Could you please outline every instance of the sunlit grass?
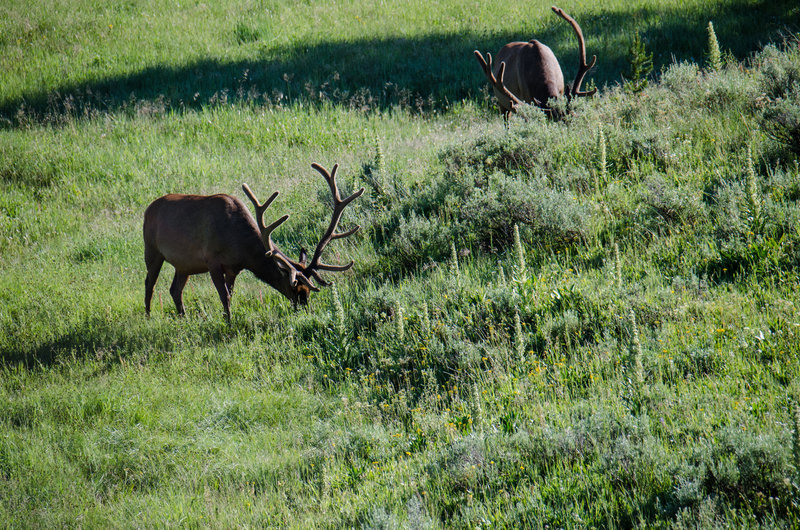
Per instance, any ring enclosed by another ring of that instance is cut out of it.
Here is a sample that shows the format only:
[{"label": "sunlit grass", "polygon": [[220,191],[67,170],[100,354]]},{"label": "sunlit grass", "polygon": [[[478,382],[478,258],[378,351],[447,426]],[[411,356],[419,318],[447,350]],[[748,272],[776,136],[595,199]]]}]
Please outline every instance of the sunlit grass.
[{"label": "sunlit grass", "polygon": [[[506,40],[544,35],[569,75],[575,41],[543,4],[209,2],[175,8],[162,2],[106,4],[40,2],[0,7],[0,272],[0,517],[8,526],[527,527],[797,526],[800,442],[792,418],[799,398],[797,307],[800,175],[790,133],[797,104],[798,48],[770,48],[753,61],[732,62],[728,50],[742,58],[799,17],[795,5],[695,2],[676,8],[672,2],[570,6],[599,62],[600,97],[579,103],[563,122],[513,117],[508,127],[487,103],[484,82],[470,52],[474,47],[494,51]],[[292,216],[273,236],[289,256],[314,245],[329,220],[328,191],[310,163],[339,164],[342,189],[365,186],[368,192],[344,214],[343,225],[362,224],[360,233],[330,246],[330,262],[357,261],[352,272],[328,275],[337,287],[313,294],[308,310],[294,311],[280,295],[245,271],[237,282],[229,325],[208,275],[192,276],[185,291],[186,317],[178,318],[168,291],[172,268],[165,264],[148,319],[143,308],[142,212],[149,202],[166,192],[229,193],[239,196],[245,181],[261,196],[281,191],[269,214]],[[632,29],[640,31],[658,66],[668,65],[642,94],[626,95],[616,86]],[[712,19],[725,64],[714,73],[704,64],[708,19]]]}]

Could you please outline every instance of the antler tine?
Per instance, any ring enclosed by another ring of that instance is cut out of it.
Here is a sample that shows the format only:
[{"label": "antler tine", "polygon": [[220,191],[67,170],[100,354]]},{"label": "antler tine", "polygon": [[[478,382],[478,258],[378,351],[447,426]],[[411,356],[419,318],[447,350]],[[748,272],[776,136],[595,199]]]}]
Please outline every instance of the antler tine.
[{"label": "antler tine", "polygon": [[270,255],[277,249],[271,239],[271,235],[272,231],[288,219],[290,215],[286,214],[267,226],[264,225],[263,214],[277,197],[279,193],[278,191],[274,192],[263,204],[260,204],[254,193],[246,183],[242,183],[242,188],[245,193],[253,204],[256,211],[256,221],[258,226],[264,243]]},{"label": "antler tine", "polygon": [[575,81],[572,92],[575,96],[580,97],[593,96],[597,91],[597,87],[589,91],[580,91],[579,89],[585,75],[590,70],[595,66],[597,57],[593,55],[591,60],[587,66],[585,59],[585,46],[581,57],[582,62],[580,79]]},{"label": "antler tine", "polygon": [[297,263],[289,259],[279,252],[271,254],[273,258],[283,263],[285,266],[289,274],[289,284],[294,287],[298,282],[309,287],[310,290],[319,291],[319,288],[313,285],[309,280],[299,269]]},{"label": "antler tine", "polygon": [[504,77],[506,65],[507,64],[501,61],[497,78],[492,71],[492,58],[491,53],[487,53],[487,61],[478,50],[474,50],[474,54],[482,68],[487,78],[494,87],[501,92],[512,102],[512,106],[515,106],[521,103],[521,102],[514,94],[510,92],[504,84]]},{"label": "antler tine", "polygon": [[338,170],[338,164],[334,164],[333,169],[329,172],[323,167],[316,163],[312,163],[312,167],[322,174],[329,186],[333,197],[334,203],[335,204],[341,201],[339,191],[335,180],[336,174]]},{"label": "antler tine", "polygon": [[595,88],[590,91],[581,91],[580,87],[586,74],[596,64],[596,56],[593,56],[591,62],[587,66],[585,59],[585,55],[581,55],[581,64],[572,87],[571,92],[571,97],[579,97],[592,96],[597,92],[597,88]]},{"label": "antler tine", "polygon": [[[477,50],[475,50],[474,53],[484,71],[484,73],[487,78],[492,85],[499,88],[502,88],[502,74],[501,76],[501,80],[499,83],[492,70],[493,62],[491,53],[487,53],[487,59],[484,59],[481,53]],[[501,63],[501,68],[504,68],[503,63]]]},{"label": "antler tine", "polygon": [[322,285],[329,285],[316,272],[320,270],[333,271],[346,271],[354,265],[354,260],[346,265],[330,265],[319,262],[323,250],[331,240],[343,238],[352,235],[361,228],[357,225],[351,229],[344,232],[336,233],[335,231],[345,208],[350,202],[362,195],[364,191],[363,187],[346,198],[342,199],[335,179],[339,164],[335,164],[330,172],[317,163],[313,163],[312,167],[324,177],[330,188],[333,200],[333,211],[330,224],[317,246],[310,262],[302,271],[305,276],[312,276]]},{"label": "antler tine", "polygon": [[270,252],[274,252],[277,248],[274,243],[271,239],[271,233],[279,226],[283,223],[289,218],[289,214],[286,214],[281,217],[269,225],[263,228],[262,233],[262,238],[265,242],[265,244]]},{"label": "antler tine", "polygon": [[577,22],[569,15],[560,8],[553,6],[550,8],[558,15],[569,23],[573,29],[578,39],[579,49],[579,67],[569,95],[571,97],[586,96],[590,96],[596,93],[596,89],[586,92],[580,91],[580,87],[586,74],[590,70],[595,66],[596,60],[596,55],[593,56],[589,65],[586,61],[585,40],[581,29]]},{"label": "antler tine", "polygon": [[252,203],[256,211],[256,220],[260,229],[264,228],[263,221],[263,214],[272,202],[280,193],[276,191],[270,196],[264,204],[260,204],[254,193],[246,183],[242,183],[242,188],[245,193]]},{"label": "antler tine", "polygon": [[479,50],[474,50],[474,54],[476,58],[481,66],[485,74],[492,84],[496,83],[495,82],[494,77],[491,70],[492,58],[491,54],[487,52],[488,59],[488,63]]},{"label": "antler tine", "polygon": [[[499,76],[499,80],[497,82],[498,87],[509,100],[510,100],[513,112],[516,112],[516,107],[524,103],[508,89],[504,83],[504,79],[506,66],[505,60],[500,65],[498,72]],[[534,100],[537,105],[539,105],[538,100]]]},{"label": "antler tine", "polygon": [[[339,190],[336,181],[336,173],[338,169],[338,164],[334,165],[330,173],[320,165],[316,163],[312,163],[312,167],[322,174],[328,183],[333,197],[334,205],[334,211],[339,210],[339,216],[341,216],[341,212],[345,206],[355,199],[361,196],[364,191],[363,187],[345,199],[341,199]],[[339,234],[333,234],[334,237],[343,237]],[[335,225],[331,226],[335,229]]]},{"label": "antler tine", "polygon": [[577,97],[581,97],[592,96],[597,92],[597,88],[595,88],[590,91],[579,91],[575,92],[575,96]]}]

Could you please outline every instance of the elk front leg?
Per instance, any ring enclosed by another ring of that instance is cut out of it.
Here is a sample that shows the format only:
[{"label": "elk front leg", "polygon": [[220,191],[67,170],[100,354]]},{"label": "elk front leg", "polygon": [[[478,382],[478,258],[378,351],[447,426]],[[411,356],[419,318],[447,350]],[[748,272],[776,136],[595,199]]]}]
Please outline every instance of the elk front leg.
[{"label": "elk front leg", "polygon": [[185,313],[182,298],[182,292],[188,279],[188,275],[180,273],[176,270],[170,289],[170,293],[175,304],[178,315],[182,317]]},{"label": "elk front leg", "polygon": [[212,267],[209,272],[212,280],[217,290],[224,309],[226,321],[230,322],[230,298],[231,294],[228,288],[228,284],[222,267]]}]

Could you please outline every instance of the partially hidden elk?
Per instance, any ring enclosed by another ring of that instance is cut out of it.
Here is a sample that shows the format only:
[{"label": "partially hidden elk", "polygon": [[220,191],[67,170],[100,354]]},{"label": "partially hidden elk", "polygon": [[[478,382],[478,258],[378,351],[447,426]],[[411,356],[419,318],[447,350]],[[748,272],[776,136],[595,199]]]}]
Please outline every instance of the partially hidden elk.
[{"label": "partially hidden elk", "polygon": [[[487,53],[488,60],[476,49],[474,53],[493,89],[498,105],[506,120],[521,103],[533,104],[542,109],[553,118],[554,114],[548,103],[551,98],[558,98],[565,95],[564,79],[560,65],[552,50],[546,45],[535,39],[528,42],[512,42],[505,45],[497,54],[494,66],[491,54]],[[586,62],[585,42],[581,28],[575,20],[561,9],[554,6],[550,9],[570,24],[578,38],[579,50],[579,67],[574,81],[566,93],[569,102],[572,98],[594,95],[596,89],[586,92],[580,90],[585,74],[596,64],[596,56],[593,56],[590,63]]]},{"label": "partially hidden elk", "polygon": [[241,186],[255,208],[256,216],[255,220],[241,200],[228,194],[198,195],[168,194],[153,201],[145,211],[143,224],[144,254],[147,271],[145,282],[145,311],[149,317],[152,294],[162,265],[166,261],[174,266],[175,274],[169,290],[179,315],[184,315],[182,293],[189,276],[209,272],[223,306],[226,319],[230,322],[230,302],[235,280],[239,273],[246,269],[290,300],[294,306],[307,304],[310,292],[320,290],[311,280],[322,286],[329,285],[320,275],[320,271],[346,271],[354,265],[353,261],[345,265],[332,265],[321,262],[322,252],[331,241],[352,235],[359,229],[358,225],[344,232],[336,232],[345,207],[364,192],[363,188],[342,200],[336,181],[337,163],[330,172],[315,162],[312,167],[324,177],[329,186],[333,199],[333,210],[330,224],[317,245],[312,257],[308,263],[305,249],[301,250],[299,260],[292,260],[277,248],[271,237],[272,232],[290,217],[286,214],[266,226],[263,219],[264,213],[279,194],[275,192],[262,204],[246,183]]}]

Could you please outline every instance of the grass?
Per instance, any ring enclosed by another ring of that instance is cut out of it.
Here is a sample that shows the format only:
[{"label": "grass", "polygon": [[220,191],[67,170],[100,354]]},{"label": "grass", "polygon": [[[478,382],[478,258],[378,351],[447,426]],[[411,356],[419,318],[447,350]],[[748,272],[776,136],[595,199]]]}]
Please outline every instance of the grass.
[{"label": "grass", "polygon": [[[647,2],[565,6],[584,28],[589,54],[597,53],[599,97],[578,103],[564,121],[547,121],[532,108],[505,127],[470,53],[536,35],[554,48],[569,79],[575,37],[542,4],[384,3],[197,3],[176,11],[162,2],[103,4],[74,1],[0,6],[0,343],[0,518],[8,527],[109,526],[426,527],[797,527],[800,466],[797,306],[800,178],[796,143],[800,66],[795,36],[800,10],[789,2]],[[278,294],[245,272],[237,283],[229,326],[207,275],[191,278],[185,292],[186,318],[177,318],[167,291],[169,266],[156,286],[152,318],[144,317],[141,215],[149,201],[167,192],[233,193],[246,181],[262,198],[274,189],[283,192],[271,210],[293,214],[274,239],[289,254],[314,243],[328,222],[325,185],[309,165],[339,163],[342,188],[368,188],[342,220],[363,225],[358,235],[331,245],[329,261],[357,260],[353,271],[335,276],[336,288],[313,294],[309,311],[294,311]],[[640,93],[628,94],[620,87],[632,36],[638,31],[658,73]],[[722,65],[706,65],[709,19],[720,44]]]}]

